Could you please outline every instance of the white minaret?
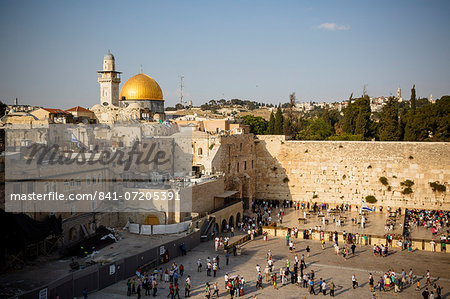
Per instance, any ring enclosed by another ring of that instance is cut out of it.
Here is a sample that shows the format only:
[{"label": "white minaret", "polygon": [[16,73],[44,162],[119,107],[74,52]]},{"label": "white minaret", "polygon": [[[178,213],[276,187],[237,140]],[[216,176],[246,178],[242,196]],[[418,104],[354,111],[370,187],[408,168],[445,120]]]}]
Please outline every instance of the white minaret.
[{"label": "white minaret", "polygon": [[397,99],[401,99],[401,90],[400,85],[397,90]]},{"label": "white minaret", "polygon": [[100,104],[104,106],[112,106],[110,105],[118,106],[120,77],[121,72],[115,72],[115,59],[113,55],[109,52],[104,56],[103,61],[103,70],[98,72],[98,82],[100,85]]}]

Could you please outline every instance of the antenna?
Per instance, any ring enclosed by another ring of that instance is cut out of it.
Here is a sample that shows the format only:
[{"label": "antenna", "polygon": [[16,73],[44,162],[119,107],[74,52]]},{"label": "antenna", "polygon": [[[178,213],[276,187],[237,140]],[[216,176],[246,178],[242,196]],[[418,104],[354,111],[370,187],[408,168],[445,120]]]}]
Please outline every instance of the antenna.
[{"label": "antenna", "polygon": [[364,84],[363,87],[363,96],[366,96],[367,94],[367,84]]},{"label": "antenna", "polygon": [[181,73],[180,78],[180,104],[184,105],[183,104],[183,81],[184,77]]}]

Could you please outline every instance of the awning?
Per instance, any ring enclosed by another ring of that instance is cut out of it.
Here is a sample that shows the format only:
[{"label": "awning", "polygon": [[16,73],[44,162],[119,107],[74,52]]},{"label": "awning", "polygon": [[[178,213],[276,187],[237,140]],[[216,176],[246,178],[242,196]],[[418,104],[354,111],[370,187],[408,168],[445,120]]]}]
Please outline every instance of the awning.
[{"label": "awning", "polygon": [[217,198],[227,198],[232,196],[236,194],[237,193],[239,192],[237,191],[225,191],[224,193],[214,196]]}]

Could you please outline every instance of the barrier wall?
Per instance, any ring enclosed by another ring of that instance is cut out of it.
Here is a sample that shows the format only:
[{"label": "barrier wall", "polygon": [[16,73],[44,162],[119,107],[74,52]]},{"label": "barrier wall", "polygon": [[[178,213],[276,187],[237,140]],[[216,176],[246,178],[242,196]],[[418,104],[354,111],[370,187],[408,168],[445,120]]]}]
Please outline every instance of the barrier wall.
[{"label": "barrier wall", "polygon": [[142,225],[135,223],[133,223],[129,224],[129,229],[130,233],[146,235],[159,234],[171,234],[178,233],[186,231],[189,227],[191,223],[191,221],[186,221],[180,223],[170,224],[164,225],[166,224],[158,225]]},{"label": "barrier wall", "polygon": [[169,258],[171,259],[181,255],[180,245],[184,243],[188,252],[200,244],[200,232],[199,230],[184,237],[161,245],[147,250],[138,254],[131,256],[103,265],[98,264],[69,274],[50,283],[20,295],[14,298],[27,299],[31,299],[40,298],[40,292],[47,292],[47,298],[53,298],[58,295],[62,298],[67,298],[82,297],[82,292],[85,287],[89,293],[101,290],[113,284],[128,278],[134,276],[137,268],[147,265],[150,265],[155,267],[163,263],[160,258],[159,250],[162,245],[169,251]]}]

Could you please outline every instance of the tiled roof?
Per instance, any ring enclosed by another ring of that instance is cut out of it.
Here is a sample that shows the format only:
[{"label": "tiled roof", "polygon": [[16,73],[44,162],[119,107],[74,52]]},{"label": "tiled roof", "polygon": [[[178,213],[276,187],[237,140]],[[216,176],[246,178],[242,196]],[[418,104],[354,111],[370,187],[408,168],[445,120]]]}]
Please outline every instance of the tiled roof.
[{"label": "tiled roof", "polygon": [[65,110],[67,112],[93,112],[88,109],[84,108],[80,106],[78,106]]}]

